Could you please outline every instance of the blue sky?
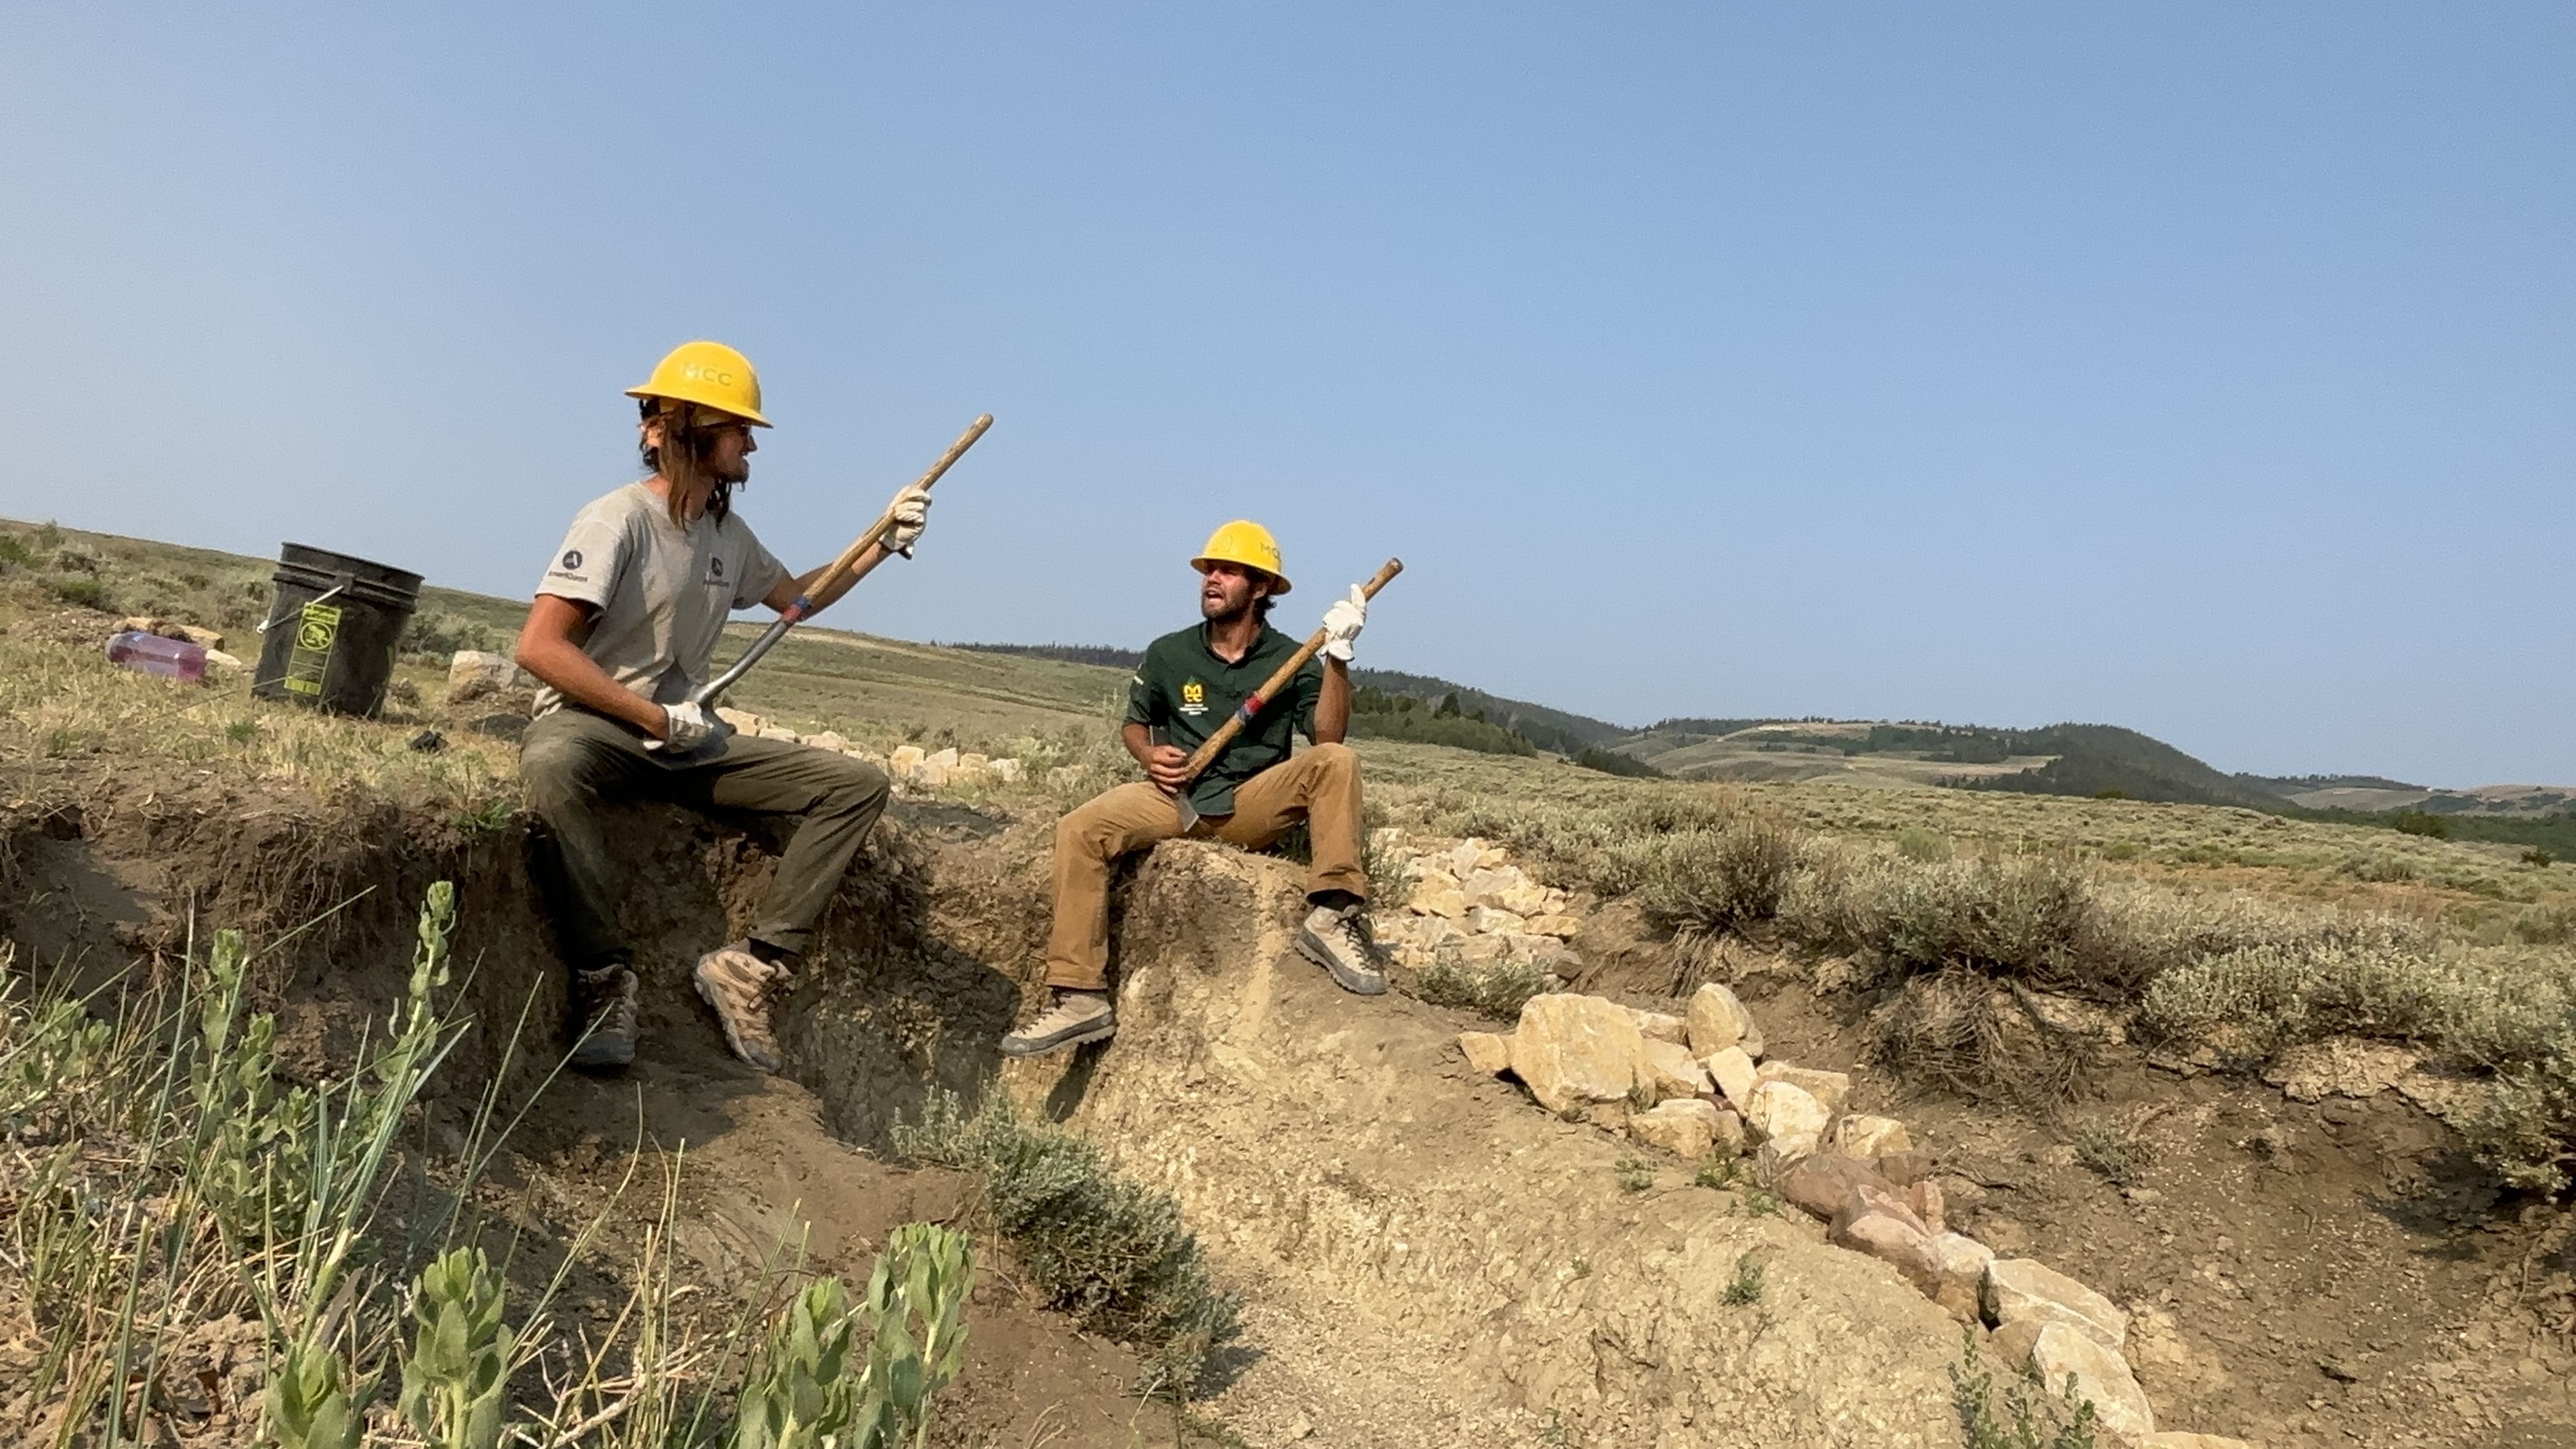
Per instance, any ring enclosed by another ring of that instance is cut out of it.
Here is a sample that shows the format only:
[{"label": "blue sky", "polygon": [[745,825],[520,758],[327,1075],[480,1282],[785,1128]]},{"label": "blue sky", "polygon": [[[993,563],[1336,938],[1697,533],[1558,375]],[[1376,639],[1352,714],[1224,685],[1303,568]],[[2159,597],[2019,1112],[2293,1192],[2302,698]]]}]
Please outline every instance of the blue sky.
[{"label": "blue sky", "polygon": [[1380,603],[1360,657],[1617,719],[1770,713],[2132,725],[2233,770],[2382,772],[2438,784],[2576,780],[2567,575],[2576,508],[2576,13],[2563,6],[949,6],[923,7],[14,7],[0,28],[0,332],[12,357],[0,513],[268,554],[285,538],[382,558],[454,586],[523,595],[577,506],[631,476],[630,384],[685,337],[727,339],[761,365],[773,419],[744,512],[800,567],[831,554],[980,410],[1000,421],[944,488],[919,560],[880,572],[830,622],[910,637],[1136,644],[1193,617],[1187,558],[1215,522],[1249,514],[1280,532],[1299,588],[1282,613],[1293,629],[1391,553],[1410,567]]}]

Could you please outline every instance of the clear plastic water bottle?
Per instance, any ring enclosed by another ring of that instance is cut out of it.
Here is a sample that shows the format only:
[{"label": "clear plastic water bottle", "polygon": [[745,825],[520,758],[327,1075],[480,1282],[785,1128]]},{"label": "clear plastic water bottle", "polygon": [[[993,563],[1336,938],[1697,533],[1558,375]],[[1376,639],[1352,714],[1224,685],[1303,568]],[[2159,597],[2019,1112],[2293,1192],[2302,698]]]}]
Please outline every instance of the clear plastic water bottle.
[{"label": "clear plastic water bottle", "polygon": [[106,655],[111,662],[139,671],[190,682],[201,680],[206,668],[206,649],[191,641],[168,638],[140,631],[125,631],[112,636],[106,644]]}]

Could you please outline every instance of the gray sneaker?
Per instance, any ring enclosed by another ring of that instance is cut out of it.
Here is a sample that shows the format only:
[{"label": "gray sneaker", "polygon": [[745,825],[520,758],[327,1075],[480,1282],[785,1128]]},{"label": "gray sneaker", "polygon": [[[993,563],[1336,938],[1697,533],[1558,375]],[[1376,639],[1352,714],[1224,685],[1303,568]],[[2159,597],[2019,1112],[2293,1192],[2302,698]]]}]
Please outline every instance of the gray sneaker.
[{"label": "gray sneaker", "polygon": [[582,1071],[612,1071],[629,1067],[635,1056],[638,1036],[637,979],[633,970],[619,964],[575,973],[573,1007],[584,1026],[568,1057],[569,1066]]},{"label": "gray sneaker", "polygon": [[1364,905],[1356,904],[1340,908],[1316,906],[1309,911],[1296,938],[1298,952],[1325,967],[1344,990],[1363,995],[1382,994],[1386,989],[1385,960],[1370,931]]},{"label": "gray sneaker", "polygon": [[763,1072],[776,1073],[782,1065],[771,1030],[769,996],[789,975],[784,967],[763,961],[749,951],[746,944],[737,941],[701,957],[692,974],[698,992],[718,1016],[730,1047],[739,1059]]},{"label": "gray sneaker", "polygon": [[1115,1015],[1106,992],[1055,990],[1053,1003],[1044,1013],[1002,1039],[999,1049],[1004,1056],[1022,1057],[1108,1039],[1116,1031]]}]

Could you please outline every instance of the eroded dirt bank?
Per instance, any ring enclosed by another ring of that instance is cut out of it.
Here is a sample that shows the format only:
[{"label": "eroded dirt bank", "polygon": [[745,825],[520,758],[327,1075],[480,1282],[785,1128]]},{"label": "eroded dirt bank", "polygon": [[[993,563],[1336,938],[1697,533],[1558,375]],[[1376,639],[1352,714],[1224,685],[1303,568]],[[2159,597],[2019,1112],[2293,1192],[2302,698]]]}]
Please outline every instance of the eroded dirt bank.
[{"label": "eroded dirt bank", "polygon": [[[1128,1172],[1171,1191],[1245,1307],[1246,1330],[1207,1408],[1249,1444],[1951,1445],[1959,1326],[1881,1265],[1831,1247],[1795,1212],[1771,1216],[1596,1128],[1553,1119],[1458,1057],[1459,1016],[1402,997],[1350,998],[1288,948],[1299,877],[1283,862],[1185,842],[1160,849],[1123,889],[1122,1032],[1110,1049],[1004,1071],[992,1047],[1030,988],[1044,916],[1043,826],[917,801],[899,808],[835,903],[818,960],[781,1022],[793,1080],[764,1079],[733,1064],[685,984],[695,953],[734,934],[774,863],[768,842],[671,812],[641,811],[624,831],[646,987],[646,1059],[628,1079],[546,1086],[537,1051],[507,1069],[505,1104],[534,1103],[491,1197],[568,1225],[599,1209],[639,1141],[654,1160],[687,1144],[677,1249],[711,1292],[742,1282],[778,1235],[810,1223],[816,1267],[860,1273],[891,1223],[960,1212],[957,1180],[890,1168],[874,1153],[938,1091],[973,1099],[999,1080],[1026,1106],[1101,1141]],[[2164,1422],[2295,1445],[2570,1443],[2564,1345],[2513,1290],[2556,1261],[2498,1224],[2491,1200],[2442,1196],[2443,1147],[2395,1104],[2290,1103],[2257,1082],[2115,1073],[2104,1111],[2139,1120],[2158,1150],[2132,1183],[2104,1182],[2025,1121],[1864,1079],[1864,1104],[1911,1119],[1949,1173],[1984,1190],[1968,1221],[1998,1245],[2060,1263],[2144,1312],[2140,1330],[2172,1351],[2139,1363]],[[166,969],[195,926],[242,925],[276,945],[259,968],[298,1073],[320,1075],[400,992],[419,893],[436,878],[460,883],[459,957],[470,1027],[423,1132],[434,1147],[501,1064],[515,1023],[550,1044],[563,1007],[521,834],[354,802],[58,778],[8,813],[0,911],[24,969]],[[1171,1443],[1169,1416],[1125,1396],[1135,1360],[1034,1307],[998,1256],[982,1292],[957,1431],[981,1442]],[[1746,987],[1782,1058],[1849,1067],[1859,1035],[1847,1004],[1759,978]],[[1727,1301],[1748,1261],[1763,1273],[1756,1301]],[[1646,1158],[1654,1185],[1625,1191],[1620,1161]]]},{"label": "eroded dirt bank", "polygon": [[[1352,998],[1289,948],[1301,876],[1286,863],[1187,842],[1159,850],[1137,876],[1125,921],[1121,1033],[1106,1052],[1012,1069],[1011,1089],[1105,1142],[1129,1170],[1169,1188],[1254,1305],[1251,1359],[1217,1405],[1256,1442],[1275,1442],[1309,1425],[1321,1442],[1359,1444],[1947,1445],[1959,1443],[1946,1370],[1958,1355],[1957,1326],[1883,1266],[1825,1246],[1803,1222],[1747,1214],[1739,1194],[1693,1186],[1671,1171],[1642,1193],[1616,1186],[1617,1143],[1534,1111],[1514,1090],[1475,1078],[1456,1057],[1454,1023],[1404,996]],[[1763,1269],[1758,1302],[1725,1301],[1747,1254]]]},{"label": "eroded dirt bank", "polygon": [[[306,1082],[343,1071],[356,1037],[402,996],[421,892],[435,879],[459,883],[455,1009],[463,1029],[405,1151],[435,1181],[454,1167],[477,1099],[499,1071],[501,1116],[518,1124],[474,1194],[500,1244],[515,1244],[514,1302],[532,1300],[563,1250],[596,1219],[599,1237],[575,1262],[556,1315],[601,1332],[624,1299],[623,1276],[662,1213],[667,1171],[679,1169],[669,1245],[682,1311],[726,1316],[782,1247],[802,1243],[809,1268],[862,1282],[891,1227],[910,1220],[968,1221],[969,1184],[950,1173],[899,1170],[828,1131],[820,1101],[797,1081],[765,1077],[735,1063],[685,983],[694,954],[729,937],[775,864],[764,842],[669,811],[641,811],[617,834],[637,888],[626,905],[644,949],[645,1050],[634,1071],[608,1080],[547,1076],[564,1008],[562,985],[528,877],[521,830],[475,830],[381,806],[216,787],[133,789],[112,780],[60,778],[0,819],[0,929],[29,978],[64,972],[86,984],[169,977],[194,933],[235,926],[251,932],[259,1003],[279,1013],[282,1070]],[[812,1051],[822,1078],[881,1090],[887,1113],[915,1109],[930,1084],[972,1085],[975,1063],[933,1061],[922,1042],[993,1039],[1016,997],[1011,982],[977,964],[922,945],[922,833],[939,830],[936,810],[880,832],[828,917],[818,973],[864,980],[870,1006],[888,1025]],[[1133,1398],[1137,1358],[1042,1309],[988,1244],[962,1377],[947,1396],[939,1443],[1113,1446],[1170,1441],[1167,1410]],[[248,1402],[212,1402],[182,1432],[192,1446],[250,1444]]]}]

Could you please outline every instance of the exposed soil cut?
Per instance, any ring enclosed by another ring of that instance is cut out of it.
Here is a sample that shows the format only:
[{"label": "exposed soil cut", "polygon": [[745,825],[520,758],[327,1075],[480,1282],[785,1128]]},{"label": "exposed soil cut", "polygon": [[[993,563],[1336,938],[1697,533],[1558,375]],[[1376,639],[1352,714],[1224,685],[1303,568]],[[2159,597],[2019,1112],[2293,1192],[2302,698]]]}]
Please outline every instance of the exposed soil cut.
[{"label": "exposed soil cut", "polygon": [[[1957,1445],[1949,1383],[1959,1326],[1884,1266],[1832,1247],[1796,1211],[1767,1216],[1664,1159],[1637,1192],[1618,1181],[1635,1148],[1593,1125],[1553,1118],[1459,1059],[1461,1014],[1400,997],[1351,998],[1289,948],[1299,877],[1285,863],[1184,841],[1161,848],[1121,888],[1121,1034],[1107,1049],[1003,1069],[993,1045],[1030,992],[1044,915],[1043,827],[948,805],[902,807],[849,878],[781,1024],[793,1081],[737,1067],[685,984],[694,955],[733,934],[774,864],[770,841],[667,811],[639,811],[625,840],[646,985],[645,1060],[625,1079],[540,1081],[563,1001],[517,827],[493,829],[192,776],[152,784],[64,773],[26,777],[0,824],[0,913],[24,971],[165,969],[193,926],[240,925],[274,946],[257,967],[295,1073],[319,1076],[400,991],[421,890],[455,879],[468,1032],[422,1131],[435,1152],[495,1072],[508,1110],[536,1101],[484,1191],[494,1212],[529,1211],[568,1233],[645,1160],[617,1213],[631,1231],[659,1212],[655,1163],[684,1154],[677,1253],[710,1296],[745,1282],[778,1239],[805,1232],[812,1266],[857,1277],[896,1222],[973,1219],[958,1178],[889,1167],[873,1154],[938,1091],[973,1099],[998,1081],[1027,1106],[1099,1140],[1126,1170],[1175,1194],[1223,1278],[1246,1295],[1245,1331],[1202,1406],[1250,1444]],[[2080,1116],[2126,1129],[2117,1182],[2077,1159],[2066,1121],[1905,1091],[1862,1068],[1854,1107],[1902,1117],[1941,1163],[1955,1221],[2001,1250],[2045,1258],[2136,1312],[2134,1361],[2166,1427],[2250,1436],[2275,1445],[2576,1443],[2566,1305],[2543,1290],[2572,1266],[2563,1217],[2499,1218],[2494,1188],[2462,1163],[2446,1130],[2393,1096],[2300,1103],[2246,1079],[2166,1073],[2117,1048]],[[1137,1359],[1043,1311],[989,1246],[967,1370],[948,1399],[947,1442],[1079,1445],[1174,1441],[1171,1413],[1129,1396]],[[1809,972],[1776,957],[1743,952],[1710,968],[1741,983],[1777,1058],[1833,1069],[1860,1065],[1861,1003],[1811,990]],[[1614,904],[1578,938],[1590,989],[1661,1007],[1679,983],[1668,957]],[[1763,1268],[1757,1302],[1726,1301],[1745,1263]],[[504,1061],[520,1020],[537,1048]]]},{"label": "exposed soil cut", "polygon": [[[803,1244],[807,1267],[861,1282],[892,1225],[921,1219],[970,1226],[967,1184],[949,1174],[898,1170],[833,1135],[807,1089],[739,1066],[685,984],[694,954],[727,938],[727,912],[753,899],[775,860],[758,842],[673,812],[645,811],[619,838],[632,844],[633,916],[646,941],[645,1058],[620,1079],[557,1078],[536,1097],[560,1024],[563,991],[526,878],[519,831],[472,832],[391,811],[225,789],[209,780],[139,792],[113,780],[64,777],[8,815],[0,921],[29,973],[64,971],[93,985],[128,967],[167,971],[194,927],[242,926],[273,948],[258,968],[262,998],[280,1013],[281,1060],[293,1075],[320,1077],[402,991],[421,890],[435,878],[459,882],[458,954],[467,1027],[422,1125],[421,1162],[461,1149],[466,1113],[502,1062],[524,1011],[527,1047],[510,1059],[502,1113],[527,1111],[477,1193],[498,1227],[518,1223],[558,1248],[605,1209],[604,1260],[613,1264],[661,1214],[664,1168],[682,1164],[673,1243],[678,1274],[708,1311],[723,1312],[781,1245]],[[1139,1363],[1130,1351],[1078,1333],[1023,1290],[1004,1251],[985,1245],[964,1374],[945,1397],[939,1442],[1121,1446],[1172,1441],[1168,1409],[1132,1396]],[[872,981],[889,1018],[962,1002],[965,1031],[990,1041],[989,1022],[1007,1017],[1013,988],[1000,978],[950,980],[959,959],[919,947],[919,851],[899,821],[881,832],[828,919],[818,973]],[[870,1035],[832,1054],[841,1082],[909,1081],[908,1105],[943,1071],[913,1072],[904,1042]],[[575,1272],[563,1311],[603,1319],[624,1296],[612,1274]],[[532,1260],[513,1273],[523,1291],[544,1278],[551,1264]],[[283,934],[324,909],[334,913],[302,934]]]}]

